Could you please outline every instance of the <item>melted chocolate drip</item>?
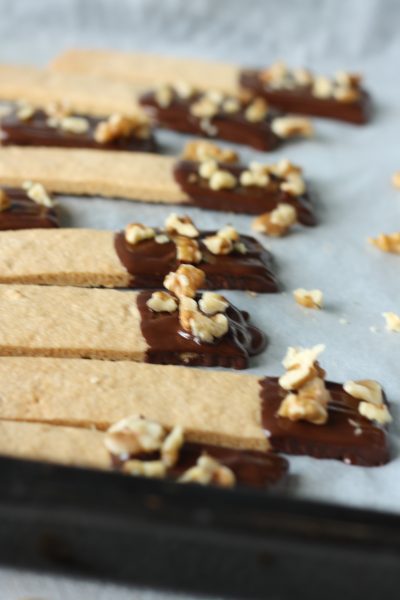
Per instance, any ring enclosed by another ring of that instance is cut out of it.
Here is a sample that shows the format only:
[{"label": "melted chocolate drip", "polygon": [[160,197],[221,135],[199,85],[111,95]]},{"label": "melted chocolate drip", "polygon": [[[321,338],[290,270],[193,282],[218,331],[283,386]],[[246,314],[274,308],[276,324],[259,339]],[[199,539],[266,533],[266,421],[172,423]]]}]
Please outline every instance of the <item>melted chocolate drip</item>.
[{"label": "melted chocolate drip", "polygon": [[384,427],[365,418],[358,411],[359,400],[355,399],[344,391],[342,385],[327,381],[326,385],[331,394],[332,399],[328,406],[329,417],[327,423],[323,425],[315,425],[306,421],[293,421],[277,416],[277,412],[283,399],[288,393],[280,387],[277,378],[267,378],[260,381],[261,388],[260,395],[262,402],[262,425],[273,450],[291,454],[308,455],[317,458],[327,458],[341,460],[351,464],[366,466],[375,466],[384,464],[390,460],[387,435]]},{"label": "melted chocolate drip", "polygon": [[[209,455],[225,466],[232,470],[235,475],[237,484],[259,488],[276,483],[286,475],[288,470],[288,463],[286,459],[271,452],[265,453],[256,451],[242,450],[217,446],[201,443],[185,442],[180,451],[178,462],[168,472],[168,478],[177,479],[187,470],[195,465],[199,457],[203,454]],[[144,454],[134,458],[142,460],[157,460],[158,454]],[[113,468],[120,470],[124,462],[112,455],[112,464]]]},{"label": "melted chocolate drip", "polygon": [[[206,275],[204,289],[238,289],[259,292],[278,292],[278,283],[272,271],[272,255],[253,238],[249,236],[241,236],[240,241],[246,245],[247,253],[243,254],[235,251],[227,255],[215,255],[209,252],[202,241],[207,236],[216,232],[201,232],[198,241],[203,258],[202,262],[196,265],[204,271]],[[131,288],[152,289],[162,287],[165,276],[171,271],[175,271],[181,264],[176,257],[176,244],[172,241],[161,244],[152,239],[143,241],[138,244],[133,245],[126,242],[123,230],[115,235],[115,249],[121,262],[132,276]]]},{"label": "melted chocolate drip", "polygon": [[0,230],[36,229],[37,228],[54,228],[59,227],[58,215],[54,207],[47,207],[37,203],[30,199],[22,188],[16,188],[1,186],[1,188],[6,194],[10,202],[10,206],[6,209],[0,212]]},{"label": "melted chocolate drip", "polygon": [[89,123],[89,129],[82,133],[74,133],[66,131],[58,127],[50,127],[47,122],[50,116],[43,110],[36,110],[30,120],[20,120],[15,111],[1,119],[0,133],[2,145],[36,146],[86,148],[94,149],[148,152],[155,152],[158,148],[153,134],[147,139],[142,139],[132,134],[128,136],[122,136],[105,143],[97,143],[94,137],[96,127],[103,119],[85,115],[74,115],[84,117]]},{"label": "melted chocolate drip", "polygon": [[151,296],[152,292],[141,292],[138,296],[137,304],[141,317],[141,331],[149,347],[146,354],[146,361],[150,363],[187,365],[196,366],[216,366],[239,369],[244,369],[248,367],[250,356],[259,354],[265,349],[267,342],[266,337],[259,329],[249,324],[249,314],[230,305],[226,312],[229,323],[229,331],[223,337],[216,339],[214,343],[201,342],[180,327],[178,310],[173,313],[162,312],[158,313],[148,308],[146,303]]},{"label": "melted chocolate drip", "polygon": [[169,107],[162,107],[157,103],[154,92],[147,92],[140,97],[140,103],[160,126],[183,133],[193,134],[206,137],[217,138],[240,144],[247,145],[260,150],[267,151],[272,150],[280,144],[281,140],[273,132],[271,128],[271,120],[280,115],[275,111],[269,111],[264,120],[256,122],[250,122],[243,116],[248,104],[244,102],[239,111],[232,113],[220,112],[207,119],[196,117],[190,113],[190,107],[202,97],[201,93],[195,94],[188,99],[181,99],[176,93]]},{"label": "melted chocolate drip", "polygon": [[[304,225],[311,226],[316,225],[316,219],[311,202],[307,193],[301,196],[295,196],[279,189],[279,184],[284,180],[270,174],[270,183],[264,188],[253,186],[242,186],[238,184],[235,188],[229,189],[212,190],[209,186],[209,182],[198,175],[199,162],[182,160],[176,163],[174,170],[175,179],[182,189],[191,199],[192,204],[208,209],[251,214],[257,215],[274,210],[280,203],[289,203],[296,209],[299,222]],[[238,179],[247,168],[241,165],[221,164],[221,168],[230,172]]]},{"label": "melted chocolate drip", "polygon": [[318,98],[312,95],[311,90],[311,86],[297,86],[291,89],[275,88],[268,86],[260,77],[260,71],[254,70],[245,70],[240,73],[239,81],[242,87],[256,95],[263,97],[274,106],[284,111],[291,112],[319,117],[324,117],[348,122],[356,124],[365,124],[370,119],[371,109],[370,95],[365,91],[360,89],[360,98],[354,102],[343,102],[330,98]]}]

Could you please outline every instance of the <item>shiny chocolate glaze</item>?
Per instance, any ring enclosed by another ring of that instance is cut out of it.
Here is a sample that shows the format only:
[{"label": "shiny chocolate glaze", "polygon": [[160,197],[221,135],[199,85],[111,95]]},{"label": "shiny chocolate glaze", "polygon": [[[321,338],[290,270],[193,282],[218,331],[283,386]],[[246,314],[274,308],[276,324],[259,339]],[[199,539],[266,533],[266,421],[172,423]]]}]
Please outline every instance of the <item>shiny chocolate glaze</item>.
[{"label": "shiny chocolate glaze", "polygon": [[39,204],[30,199],[22,188],[16,188],[1,186],[8,197],[10,201],[10,206],[6,209],[0,212],[0,230],[36,229],[37,228],[54,228],[59,227],[58,215],[56,209],[52,207],[47,207]]},{"label": "shiny chocolate glaze", "polygon": [[[222,464],[232,470],[235,475],[237,484],[258,488],[262,488],[280,481],[288,473],[288,463],[286,459],[276,454],[269,452],[262,452],[227,448],[203,443],[185,442],[180,451],[178,463],[168,470],[168,478],[177,479],[187,470],[196,464],[197,460],[202,454],[206,454],[216,459]],[[119,471],[123,463],[119,458],[112,456],[112,466]],[[154,453],[135,457],[141,460],[156,460],[158,456]]]},{"label": "shiny chocolate glaze", "polygon": [[189,99],[182,99],[175,95],[170,105],[164,108],[158,105],[153,92],[147,92],[140,97],[140,103],[148,113],[150,117],[162,127],[183,133],[221,139],[236,143],[250,146],[259,150],[270,151],[277,147],[281,141],[279,137],[274,134],[271,128],[271,120],[279,114],[275,111],[270,111],[263,121],[251,122],[245,119],[244,112],[248,104],[244,103],[238,112],[233,113],[219,112],[212,117],[206,119],[193,116],[190,112],[190,106],[201,98],[202,94],[195,94]]},{"label": "shiny chocolate glaze", "polygon": [[263,97],[274,106],[284,111],[320,117],[324,117],[348,122],[356,124],[364,124],[369,121],[371,114],[371,103],[369,94],[365,90],[361,90],[360,99],[354,102],[342,102],[338,101],[333,98],[318,98],[312,95],[310,86],[298,86],[292,89],[276,88],[270,87],[260,79],[260,71],[254,70],[245,70],[240,73],[239,80],[241,86],[255,95]]},{"label": "shiny chocolate glaze", "polygon": [[50,127],[47,123],[49,116],[44,110],[36,110],[30,120],[20,120],[14,111],[1,119],[0,128],[0,137],[1,145],[65,147],[128,151],[153,152],[157,151],[157,145],[153,135],[146,139],[141,139],[133,134],[129,136],[122,136],[105,143],[97,143],[94,138],[94,132],[98,123],[104,119],[83,115],[73,115],[84,117],[89,123],[89,129],[83,133],[71,133],[56,127]]},{"label": "shiny chocolate glaze", "polygon": [[182,329],[179,322],[179,313],[155,312],[149,309],[146,303],[153,293],[144,291],[139,293],[137,303],[141,318],[141,331],[149,347],[146,353],[146,361],[150,363],[165,364],[177,364],[197,366],[216,366],[239,369],[246,369],[249,364],[249,357],[261,353],[265,348],[267,343],[266,336],[258,329],[249,323],[249,314],[230,305],[225,314],[229,321],[229,331],[223,337],[216,339],[214,343],[201,342]]},{"label": "shiny chocolate glaze", "polygon": [[[283,180],[270,174],[270,182],[266,188],[251,186],[244,187],[239,184],[233,189],[212,190],[209,186],[208,181],[202,178],[198,174],[199,163],[194,161],[179,160],[174,167],[174,175],[175,179],[182,189],[191,199],[191,203],[202,208],[257,215],[274,210],[280,203],[289,203],[296,209],[299,222],[304,225],[311,226],[316,225],[316,219],[310,199],[307,193],[301,196],[295,196],[279,189],[279,184]],[[221,164],[221,169],[229,171],[239,179],[241,173],[247,169],[243,165]]]},{"label": "shiny chocolate glaze", "polygon": [[[201,232],[197,239],[204,260],[195,265],[205,272],[206,278],[204,289],[238,289],[259,292],[278,292],[277,280],[272,270],[272,255],[266,250],[253,237],[241,235],[240,242],[244,243],[247,249],[246,255],[236,251],[226,255],[213,255],[206,247],[202,241],[205,237],[216,232]],[[164,278],[170,271],[175,271],[182,263],[176,259],[176,244],[172,241],[161,244],[152,239],[146,240],[134,245],[127,243],[124,235],[123,231],[115,234],[115,248],[118,256],[124,266],[132,276],[131,288],[152,289],[162,287]]]},{"label": "shiny chocolate glaze", "polygon": [[387,436],[385,428],[361,416],[358,410],[359,401],[346,393],[341,384],[329,382],[325,383],[331,394],[332,399],[328,406],[329,419],[325,425],[315,425],[306,421],[297,421],[293,422],[288,419],[277,416],[277,412],[283,399],[287,392],[280,387],[277,378],[267,378],[260,380],[261,389],[260,394],[262,402],[262,425],[273,450],[291,454],[308,455],[317,458],[326,458],[342,460],[346,463],[365,466],[375,466],[384,464],[389,461],[389,449]]}]

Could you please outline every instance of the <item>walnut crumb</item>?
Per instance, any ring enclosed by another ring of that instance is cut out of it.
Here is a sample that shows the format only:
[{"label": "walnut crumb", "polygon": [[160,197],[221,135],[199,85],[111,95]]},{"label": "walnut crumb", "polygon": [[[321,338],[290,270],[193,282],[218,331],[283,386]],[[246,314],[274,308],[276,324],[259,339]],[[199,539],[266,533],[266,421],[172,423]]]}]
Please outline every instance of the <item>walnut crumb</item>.
[{"label": "walnut crumb", "polygon": [[253,187],[251,186],[260,187],[267,187],[270,181],[270,179],[267,173],[253,171],[253,170],[249,169],[242,172],[240,176],[240,184],[245,187]]},{"label": "walnut crumb", "polygon": [[150,128],[148,119],[143,115],[139,115],[125,116],[117,113],[111,115],[108,119],[99,122],[96,127],[94,133],[94,137],[95,141],[101,144],[105,144],[122,137],[127,137],[134,134],[137,137],[144,140],[150,136]]},{"label": "walnut crumb", "polygon": [[226,255],[231,253],[234,246],[232,242],[229,238],[223,237],[217,234],[216,235],[208,236],[203,239],[203,243],[210,252],[215,255]]},{"label": "walnut crumb", "polygon": [[156,102],[159,106],[163,108],[167,108],[172,103],[174,94],[171,86],[164,84],[157,88],[154,93],[154,97]]},{"label": "walnut crumb", "polygon": [[151,297],[146,303],[149,308],[155,312],[165,312],[172,313],[177,310],[178,306],[176,299],[171,295],[166,292],[162,291],[153,292]]},{"label": "walnut crumb", "polygon": [[23,189],[25,190],[28,197],[36,203],[50,208],[54,206],[54,202],[47,192],[45,188],[41,183],[27,181],[22,184]]},{"label": "walnut crumb", "polygon": [[25,102],[20,102],[17,108],[16,115],[17,118],[22,121],[26,121],[30,120],[33,116],[35,112],[35,108],[31,105]]},{"label": "walnut crumb", "polygon": [[136,459],[132,459],[124,462],[122,466],[122,471],[127,474],[138,476],[153,478],[165,478],[167,474],[167,468],[165,464],[160,460],[148,461],[144,461]]},{"label": "walnut crumb", "polygon": [[400,316],[397,314],[393,312],[386,312],[382,313],[384,319],[385,317],[386,325],[387,330],[394,332],[400,332]]},{"label": "walnut crumb", "polygon": [[129,223],[125,228],[125,239],[129,244],[136,245],[142,241],[154,238],[156,234],[154,229],[139,223]]},{"label": "walnut crumb", "polygon": [[285,203],[281,203],[273,211],[265,213],[255,218],[252,223],[252,228],[260,233],[264,233],[272,237],[283,237],[297,221],[297,214],[296,210],[292,205]]},{"label": "walnut crumb", "polygon": [[238,157],[237,153],[230,149],[221,148],[215,143],[203,140],[187,142],[184,149],[183,156],[184,159],[200,162],[211,159],[219,162],[232,163],[238,163]]},{"label": "walnut crumb", "polygon": [[289,347],[286,355],[283,361],[283,365],[287,372],[279,378],[279,384],[283,389],[292,391],[300,388],[309,381],[321,375],[321,371],[316,362],[319,355],[324,351],[325,347],[322,343],[311,348],[307,349],[303,348]]},{"label": "walnut crumb", "polygon": [[89,130],[89,123],[88,119],[82,117],[72,116],[67,116],[60,119],[58,123],[60,129],[69,133],[78,134],[83,134]]},{"label": "walnut crumb", "polygon": [[199,231],[195,226],[191,218],[186,215],[180,216],[175,213],[171,213],[168,217],[165,222],[165,229],[169,234],[173,235],[177,234],[178,235],[185,236],[191,238],[195,238],[199,236]]},{"label": "walnut crumb", "polygon": [[199,306],[202,312],[208,315],[212,315],[218,313],[224,313],[228,307],[229,304],[225,297],[219,294],[212,292],[208,291],[203,293],[201,298],[199,301]]},{"label": "walnut crumb", "polygon": [[108,429],[105,438],[105,444],[108,450],[113,454],[117,456],[133,456],[138,454],[156,451],[160,449],[163,440],[165,436],[165,430],[159,423],[145,419],[141,416],[133,415],[117,422]]},{"label": "walnut crumb", "polygon": [[322,291],[317,289],[311,290],[307,290],[303,288],[297,288],[293,293],[295,299],[297,303],[307,308],[316,309],[321,309],[323,304],[323,295]]},{"label": "walnut crumb", "polygon": [[376,238],[369,238],[368,241],[373,245],[379,249],[384,252],[391,253],[400,254],[400,232],[396,232],[389,234],[381,234]]},{"label": "walnut crumb", "polygon": [[202,261],[202,254],[200,250],[199,245],[197,241],[191,238],[184,236],[178,235],[180,236],[174,236],[173,240],[175,244],[176,248],[176,252],[177,260],[184,263],[188,263],[197,264]]},{"label": "walnut crumb", "polygon": [[182,483],[197,483],[203,485],[207,485],[211,483],[223,487],[233,487],[237,481],[232,470],[223,465],[213,458],[207,455],[202,455],[197,461],[196,465],[187,470],[178,480]]},{"label": "walnut crumb", "polygon": [[262,98],[256,98],[246,107],[244,114],[246,120],[250,122],[259,122],[264,120],[268,113],[269,109],[268,103]]},{"label": "walnut crumb", "polygon": [[175,426],[170,432],[167,436],[163,442],[161,449],[161,455],[163,464],[170,468],[176,464],[178,460],[180,450],[184,443],[184,432],[181,426]]},{"label": "walnut crumb", "polygon": [[306,186],[304,181],[300,174],[288,174],[286,180],[279,185],[281,190],[295,196],[300,196],[304,194],[306,190]]},{"label": "walnut crumb", "polygon": [[318,76],[314,78],[311,92],[313,96],[318,98],[325,99],[329,98],[333,95],[334,85],[332,81],[328,77],[322,76]]},{"label": "walnut crumb", "polygon": [[179,298],[186,296],[190,298],[194,297],[198,289],[203,286],[205,279],[205,272],[189,264],[182,264],[175,272],[171,272],[164,278],[164,286],[176,296]]},{"label": "walnut crumb", "polygon": [[6,190],[4,190],[0,188],[0,212],[7,210],[10,206],[10,201],[9,197],[5,191]]},{"label": "walnut crumb", "polygon": [[214,173],[217,172],[218,168],[218,164],[216,160],[212,159],[206,159],[200,163],[198,170],[199,175],[204,179],[205,179],[209,180]]},{"label": "walnut crumb", "polygon": [[211,176],[209,181],[209,185],[211,189],[217,191],[223,189],[230,189],[234,188],[237,184],[237,180],[235,176],[228,171],[221,169],[216,170]]},{"label": "walnut crumb", "polygon": [[302,137],[310,137],[315,133],[311,122],[308,118],[298,117],[284,116],[286,117],[278,117],[273,120],[271,126],[272,130],[278,137],[285,138],[289,138],[301,136]]},{"label": "walnut crumb", "polygon": [[358,381],[348,381],[343,386],[344,391],[353,397],[359,400],[358,410],[361,415],[370,420],[383,424],[390,423],[392,419],[387,406],[384,402],[382,389],[379,383],[373,380],[360,380]]},{"label": "walnut crumb", "polygon": [[218,103],[216,102],[208,96],[204,95],[190,106],[190,113],[194,116],[200,118],[209,118],[214,116],[218,113],[219,109]]}]

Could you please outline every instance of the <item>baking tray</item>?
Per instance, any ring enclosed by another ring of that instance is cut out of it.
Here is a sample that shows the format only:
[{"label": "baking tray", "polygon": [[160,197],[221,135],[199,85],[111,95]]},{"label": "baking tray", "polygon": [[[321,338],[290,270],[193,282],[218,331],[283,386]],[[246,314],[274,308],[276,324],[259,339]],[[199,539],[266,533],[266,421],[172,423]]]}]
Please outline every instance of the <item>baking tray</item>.
[{"label": "baking tray", "polygon": [[350,599],[381,597],[386,599],[398,598],[400,547],[400,516],[285,498],[279,491],[227,490],[122,476],[118,474],[1,457],[0,462],[0,562],[42,570],[53,570],[68,574],[127,581],[140,585],[233,597],[285,599],[299,598],[331,600],[341,594]]}]

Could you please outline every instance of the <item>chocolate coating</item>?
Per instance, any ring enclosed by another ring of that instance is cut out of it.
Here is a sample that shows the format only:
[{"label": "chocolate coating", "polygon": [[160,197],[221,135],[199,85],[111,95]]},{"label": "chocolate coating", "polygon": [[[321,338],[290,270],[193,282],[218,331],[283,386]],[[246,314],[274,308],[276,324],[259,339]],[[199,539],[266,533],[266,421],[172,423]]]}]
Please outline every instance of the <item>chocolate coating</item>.
[{"label": "chocolate coating", "polygon": [[122,136],[105,143],[97,143],[94,137],[96,127],[103,119],[85,115],[79,115],[88,120],[89,128],[86,132],[80,133],[69,132],[57,127],[50,127],[47,122],[49,118],[48,114],[42,110],[36,110],[30,120],[20,120],[15,111],[1,119],[0,139],[2,145],[36,146],[59,147],[88,148],[102,150],[152,152],[157,150],[156,142],[152,133],[148,139],[141,139],[133,134],[129,136]]},{"label": "chocolate coating", "polygon": [[262,96],[274,106],[286,112],[329,118],[348,122],[356,124],[364,124],[369,121],[371,114],[371,103],[369,94],[364,90],[360,90],[361,94],[359,100],[352,102],[342,102],[332,98],[318,98],[312,95],[310,86],[298,86],[292,89],[272,88],[260,79],[260,71],[256,70],[242,70],[239,77],[240,86],[258,96]]},{"label": "chocolate coating", "polygon": [[332,400],[328,405],[328,411],[329,415],[327,423],[323,425],[315,425],[306,421],[293,421],[277,416],[277,412],[283,399],[287,392],[280,387],[277,378],[268,377],[260,381],[261,388],[260,395],[262,402],[262,424],[269,441],[274,450],[290,454],[307,455],[317,458],[338,459],[350,464],[366,466],[375,466],[387,463],[390,457],[387,435],[384,427],[365,418],[358,411],[359,401],[345,392],[341,384],[329,382],[326,385],[331,394]]},{"label": "chocolate coating", "polygon": [[[202,208],[257,215],[274,210],[280,203],[289,203],[296,209],[299,222],[304,225],[311,226],[316,225],[316,219],[310,199],[307,193],[301,196],[295,196],[279,189],[279,184],[283,180],[270,174],[270,183],[264,188],[253,186],[242,186],[238,184],[235,188],[229,189],[212,190],[209,186],[208,181],[202,178],[198,174],[199,163],[194,161],[182,160],[177,162],[174,168],[174,175],[175,179],[182,189],[191,199],[191,203]],[[241,173],[247,169],[243,165],[221,164],[221,169],[227,170],[239,179]]]},{"label": "chocolate coating", "polygon": [[16,188],[1,186],[1,188],[7,195],[10,201],[10,206],[6,209],[0,212],[0,230],[36,229],[37,228],[54,228],[59,227],[58,215],[55,208],[43,206],[30,199],[22,188]]},{"label": "chocolate coating", "polygon": [[[266,249],[253,238],[249,236],[241,236],[239,240],[246,245],[247,253],[243,254],[235,251],[227,255],[213,255],[206,247],[202,241],[207,235],[211,235],[216,232],[201,232],[198,240],[203,259],[197,266],[205,272],[206,278],[204,289],[238,289],[259,292],[278,292],[277,280],[272,270],[272,256]],[[127,243],[122,230],[115,235],[115,249],[121,262],[132,276],[131,288],[153,289],[162,287],[164,278],[171,271],[175,271],[182,263],[176,259],[176,247],[173,241],[161,244],[152,239],[146,240],[134,245]]]},{"label": "chocolate coating", "polygon": [[[224,465],[232,470],[235,475],[237,484],[252,487],[261,488],[278,483],[288,472],[288,460],[274,453],[243,450],[223,447],[201,443],[185,442],[180,451],[178,461],[168,472],[168,478],[177,479],[187,470],[196,464],[197,460],[202,454],[206,454],[214,458]],[[157,454],[140,455],[140,460],[157,460]],[[118,458],[112,457],[112,463],[115,469],[120,469],[123,463]]]},{"label": "chocolate coating", "polygon": [[182,99],[175,95],[170,105],[164,108],[158,105],[153,92],[149,92],[142,95],[139,100],[141,104],[155,122],[165,128],[183,133],[199,135],[205,137],[217,138],[240,144],[247,145],[259,150],[268,151],[272,150],[280,144],[281,140],[271,129],[271,120],[279,114],[275,111],[270,111],[264,120],[256,122],[248,121],[243,114],[248,104],[244,103],[239,111],[233,113],[219,112],[206,120],[207,126],[202,125],[206,119],[193,116],[190,111],[190,106],[201,98],[202,94],[195,94],[189,99]]},{"label": "chocolate coating", "polygon": [[152,292],[141,292],[138,296],[138,307],[141,317],[141,331],[149,347],[146,353],[146,361],[150,363],[201,366],[216,366],[239,369],[246,369],[249,364],[249,357],[260,353],[265,349],[267,342],[266,337],[259,329],[249,324],[249,314],[230,305],[225,314],[228,318],[229,324],[229,331],[222,337],[211,343],[202,342],[196,339],[189,333],[181,329],[178,310],[173,313],[155,312],[148,308],[146,303],[151,296]]}]

